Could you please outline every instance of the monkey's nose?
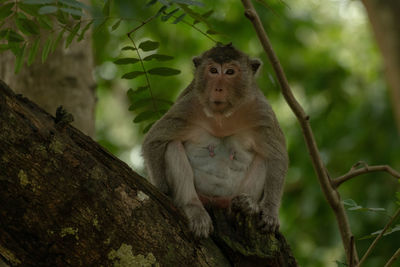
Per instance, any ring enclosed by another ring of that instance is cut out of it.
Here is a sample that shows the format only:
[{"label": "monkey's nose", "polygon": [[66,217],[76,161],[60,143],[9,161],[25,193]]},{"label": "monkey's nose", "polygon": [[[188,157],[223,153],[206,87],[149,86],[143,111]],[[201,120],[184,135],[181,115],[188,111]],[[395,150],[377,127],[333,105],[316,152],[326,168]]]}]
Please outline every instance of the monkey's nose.
[{"label": "monkey's nose", "polygon": [[221,88],[216,88],[215,91],[218,92],[222,92],[224,90]]}]

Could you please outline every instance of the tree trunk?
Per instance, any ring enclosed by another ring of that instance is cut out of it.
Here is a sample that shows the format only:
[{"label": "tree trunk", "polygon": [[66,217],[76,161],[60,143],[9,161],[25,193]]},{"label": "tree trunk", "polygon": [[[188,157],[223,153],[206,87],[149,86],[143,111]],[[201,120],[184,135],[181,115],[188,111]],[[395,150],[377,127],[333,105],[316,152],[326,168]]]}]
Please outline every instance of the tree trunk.
[{"label": "tree trunk", "polygon": [[379,47],[383,57],[385,68],[386,77],[390,90],[390,97],[399,134],[400,134],[400,64],[400,0],[362,0],[366,9]]},{"label": "tree trunk", "polygon": [[[49,113],[54,114],[58,106],[64,106],[74,117],[73,125],[88,135],[93,137],[95,130],[95,121],[94,117],[95,105],[95,83],[93,77],[93,64],[92,53],[91,30],[86,33],[87,37],[80,42],[73,41],[67,50],[64,47],[64,42],[60,42],[54,53],[50,54],[45,63],[39,62],[40,52],[35,61],[30,67],[24,66],[18,74],[14,73],[15,56],[9,51],[2,53],[0,59],[0,79],[3,79],[16,92],[22,94],[31,99]],[[41,33],[42,47],[48,33]],[[81,1],[87,4],[90,1]],[[58,32],[53,35],[57,36]]]},{"label": "tree trunk", "polygon": [[187,266],[298,266],[281,234],[260,234],[255,227],[257,218],[247,217],[239,212],[232,212],[229,216],[225,210],[209,209],[214,222],[215,232],[212,239],[195,240],[187,228],[186,220],[172,204],[170,200],[127,166],[85,135],[68,124],[68,116],[59,111],[55,119],[25,98],[14,94],[4,83],[0,81],[0,259],[13,266]]}]

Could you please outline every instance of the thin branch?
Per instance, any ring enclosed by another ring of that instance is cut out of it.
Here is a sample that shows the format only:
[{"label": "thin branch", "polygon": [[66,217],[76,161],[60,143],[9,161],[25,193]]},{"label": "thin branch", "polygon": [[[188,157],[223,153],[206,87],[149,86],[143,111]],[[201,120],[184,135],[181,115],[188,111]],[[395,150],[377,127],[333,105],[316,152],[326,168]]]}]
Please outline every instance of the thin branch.
[{"label": "thin branch", "polygon": [[[351,236],[350,241],[350,247],[353,247],[354,245],[354,236]],[[353,255],[354,251],[352,249],[350,252],[350,257],[351,259],[355,256]],[[348,266],[351,267],[355,266],[353,265],[353,261],[350,261]]]},{"label": "thin branch", "polygon": [[337,188],[343,183],[355,177],[359,176],[363,174],[374,172],[378,172],[383,171],[388,173],[395,178],[400,179],[400,173],[395,170],[389,166],[387,165],[382,165],[370,166],[364,163],[364,167],[356,169],[356,167],[360,164],[358,163],[357,163],[350,169],[348,173],[335,179],[333,179],[332,183],[335,188]]},{"label": "thin branch", "polygon": [[272,47],[259,17],[251,1],[252,0],[241,0],[245,10],[245,16],[251,21],[259,39],[265,51],[268,56],[276,75],[281,88],[282,93],[286,101],[296,116],[301,126],[303,133],[312,162],[324,195],[335,214],[344,247],[346,254],[347,262],[356,264],[359,261],[354,242],[351,242],[352,235],[346,212],[340,200],[340,196],[331,183],[331,181],[321,158],[309,121],[309,116],[307,116],[303,109],[294,96],[291,90],[282,67]]},{"label": "thin branch", "polygon": [[400,257],[400,247],[393,255],[385,265],[384,267],[388,267],[392,266],[392,265],[396,259]]},{"label": "thin branch", "polygon": [[370,246],[364,255],[361,259],[357,267],[361,267],[361,266],[365,261],[368,256],[375,247],[377,243],[381,238],[387,230],[390,227],[400,214],[400,208],[399,208],[391,219],[386,225],[382,231],[375,239]]},{"label": "thin branch", "polygon": [[[130,39],[137,54],[139,60],[146,79],[146,81],[149,91],[152,101],[153,107],[155,112],[158,112],[158,110],[153,93],[150,83],[149,77],[140,54],[138,48],[135,43],[131,35],[134,31],[132,31],[127,34],[129,39]],[[144,25],[143,23],[140,27]],[[135,28],[136,30],[140,28]]]}]

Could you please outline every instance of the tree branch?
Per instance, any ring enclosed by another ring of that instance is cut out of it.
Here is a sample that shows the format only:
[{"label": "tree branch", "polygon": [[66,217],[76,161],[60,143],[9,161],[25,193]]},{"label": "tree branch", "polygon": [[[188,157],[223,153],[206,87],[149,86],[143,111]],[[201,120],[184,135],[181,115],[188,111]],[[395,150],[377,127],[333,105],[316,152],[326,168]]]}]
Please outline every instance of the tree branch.
[{"label": "tree branch", "polygon": [[[381,238],[387,230],[390,227],[400,214],[400,208],[399,208],[391,219],[386,225],[382,231],[375,239],[370,246],[364,255],[361,259],[357,267],[361,267],[372,250],[373,250],[377,243]],[[396,255],[395,253],[394,257]]]},{"label": "tree branch", "polygon": [[[395,178],[400,179],[400,173],[395,170],[389,166],[388,165],[384,165],[370,166],[368,164],[364,163],[358,162],[350,169],[348,173],[333,180],[332,183],[335,188],[337,188],[343,183],[355,177],[359,176],[363,174],[374,172],[378,172],[383,171],[388,173],[394,177]],[[364,167],[357,169],[355,168],[361,164],[365,165],[364,166]]]},{"label": "tree branch", "polygon": [[388,267],[392,266],[392,265],[397,258],[400,257],[400,247],[393,255],[385,265],[384,267]]},{"label": "tree branch", "polygon": [[332,185],[331,180],[323,163],[309,122],[309,116],[305,114],[304,110],[293,95],[282,67],[273,49],[259,17],[251,1],[252,0],[242,0],[242,3],[245,9],[245,16],[251,21],[259,39],[269,59],[276,74],[283,96],[297,118],[300,124],[307,146],[308,151],[311,157],[312,162],[324,195],[335,214],[342,240],[346,254],[347,262],[355,265],[358,261],[358,257],[355,245],[351,240],[352,235],[346,212],[340,200],[340,196]]}]

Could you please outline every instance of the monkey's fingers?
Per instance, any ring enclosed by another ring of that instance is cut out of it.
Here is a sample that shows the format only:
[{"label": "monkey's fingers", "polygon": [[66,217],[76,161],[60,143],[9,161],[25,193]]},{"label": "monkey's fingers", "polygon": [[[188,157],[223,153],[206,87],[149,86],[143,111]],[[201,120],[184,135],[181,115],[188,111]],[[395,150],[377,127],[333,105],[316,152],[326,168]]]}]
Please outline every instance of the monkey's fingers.
[{"label": "monkey's fingers", "polygon": [[267,232],[277,232],[279,229],[280,224],[277,216],[273,216],[265,213],[266,212],[262,212],[261,215],[261,219],[259,225],[262,231]]},{"label": "monkey's fingers", "polygon": [[189,227],[196,237],[203,238],[207,238],[209,235],[213,230],[213,226],[212,221],[209,215],[206,210],[202,206],[192,205],[190,209],[186,209],[185,212],[188,218],[189,222]]}]

